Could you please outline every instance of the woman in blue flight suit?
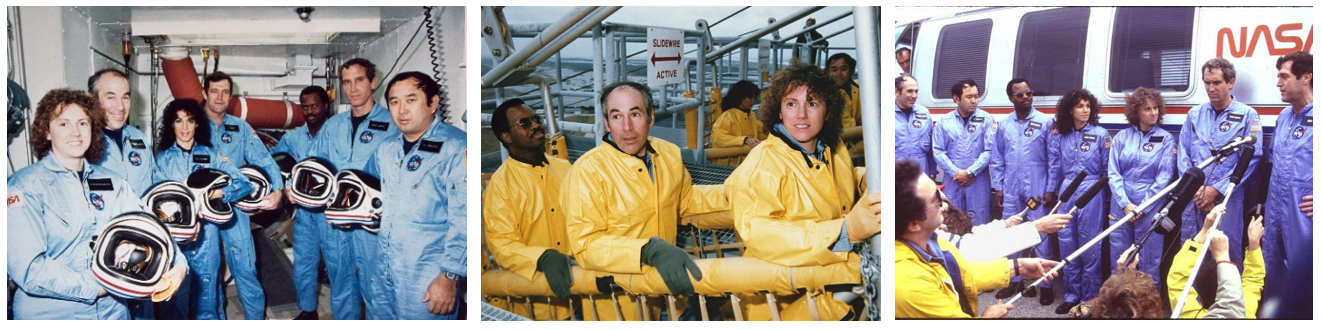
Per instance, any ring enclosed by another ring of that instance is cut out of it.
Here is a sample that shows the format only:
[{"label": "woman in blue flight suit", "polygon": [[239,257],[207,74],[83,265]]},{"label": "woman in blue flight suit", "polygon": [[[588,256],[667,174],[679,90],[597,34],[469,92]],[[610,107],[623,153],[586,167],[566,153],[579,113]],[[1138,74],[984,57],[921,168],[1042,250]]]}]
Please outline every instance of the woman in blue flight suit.
[{"label": "woman in blue flight suit", "polygon": [[[1110,221],[1118,221],[1131,212],[1137,212],[1141,216],[1123,225],[1109,237],[1112,253],[1117,255],[1142,238],[1152,227],[1152,218],[1158,210],[1154,208],[1142,210],[1136,208],[1144,201],[1152,197],[1169,184],[1174,174],[1177,143],[1172,135],[1160,126],[1165,113],[1164,100],[1157,90],[1140,87],[1126,98],[1125,117],[1131,126],[1115,134],[1109,156],[1107,170],[1112,196],[1110,214]],[[1152,276],[1155,285],[1162,276],[1158,270],[1162,257],[1163,235],[1154,233],[1144,243],[1139,255],[1138,269]]]},{"label": "woman in blue flight suit", "polygon": [[[210,125],[205,124],[206,117],[201,104],[191,99],[177,99],[167,105],[157,133],[156,171],[152,174],[154,183],[165,181],[187,182],[188,176],[200,169],[215,168],[227,173],[231,179],[231,184],[223,188],[208,192],[207,199],[219,199],[226,203],[232,203],[241,199],[253,190],[251,184],[237,168],[221,159],[210,145]],[[220,250],[220,229],[216,224],[203,220],[202,229],[194,240],[179,244],[193,270],[188,278],[188,282],[181,286],[180,293],[166,313],[166,318],[183,319],[225,319],[221,278],[219,272],[221,259]]]},{"label": "woman in blue flight suit", "polygon": [[[1086,173],[1085,180],[1080,184],[1076,193],[1068,199],[1062,200],[1059,212],[1066,212],[1073,207],[1075,200],[1107,173],[1106,168],[1111,139],[1106,130],[1097,125],[1101,106],[1088,90],[1071,90],[1058,101],[1056,118],[1048,142],[1049,191],[1059,192],[1066,182],[1081,172]],[[1056,309],[1056,314],[1066,314],[1070,308],[1095,296],[1102,284],[1101,263],[1101,244],[1093,246],[1085,253],[1065,267],[1065,303]],[[1071,254],[1102,231],[1106,206],[1104,193],[1099,193],[1083,209],[1079,210],[1067,227],[1058,233],[1062,258]]]},{"label": "woman in blue flight suit", "polygon": [[[17,286],[11,306],[13,319],[128,319],[130,315],[124,299],[107,294],[91,272],[93,252],[89,245],[109,220],[122,213],[143,210],[143,202],[130,188],[123,177],[85,160],[102,158],[105,151],[104,137],[98,130],[105,125],[106,116],[86,92],[67,89],[49,91],[39,102],[29,139],[30,146],[41,160],[19,170],[8,178],[7,217],[7,273]],[[177,262],[165,276],[175,281],[182,280],[188,267]],[[183,255],[176,253],[175,260],[183,260]]]}]

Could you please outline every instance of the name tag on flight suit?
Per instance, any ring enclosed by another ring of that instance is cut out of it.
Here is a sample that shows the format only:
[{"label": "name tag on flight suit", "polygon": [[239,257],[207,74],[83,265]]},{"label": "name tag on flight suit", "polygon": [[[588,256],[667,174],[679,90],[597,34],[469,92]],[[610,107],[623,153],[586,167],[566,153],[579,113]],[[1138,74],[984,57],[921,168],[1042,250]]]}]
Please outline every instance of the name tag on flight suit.
[{"label": "name tag on flight suit", "polygon": [[434,141],[422,140],[419,145],[418,150],[426,152],[435,153],[439,152],[444,142]]},{"label": "name tag on flight suit", "polygon": [[1244,115],[1234,114],[1229,114],[1227,119],[1230,121],[1237,122],[1242,122],[1244,117]]},{"label": "name tag on flight suit", "polygon": [[143,140],[139,139],[130,139],[129,142],[131,147],[137,149],[146,149],[145,144]]},{"label": "name tag on flight suit", "polygon": [[368,128],[374,130],[379,130],[383,131],[388,129],[388,124],[384,122],[376,121],[369,121],[369,125]]},{"label": "name tag on flight suit", "polygon": [[1083,141],[1088,142],[1095,142],[1097,141],[1097,137],[1096,135],[1088,134],[1083,136]]},{"label": "name tag on flight suit", "polygon": [[226,124],[228,125],[224,125],[224,130],[230,132],[237,132],[240,130],[239,129],[238,125],[232,125]]},{"label": "name tag on flight suit", "polygon": [[88,179],[87,181],[89,190],[94,191],[113,191],[114,189],[113,184],[110,178],[100,178],[98,179]]},{"label": "name tag on flight suit", "polygon": [[210,155],[207,155],[203,154],[201,155],[193,155],[193,161],[194,163],[203,164],[209,164],[210,162]]},{"label": "name tag on flight suit", "polygon": [[1164,136],[1154,136],[1150,138],[1148,142],[1151,143],[1159,143],[1164,141]]}]

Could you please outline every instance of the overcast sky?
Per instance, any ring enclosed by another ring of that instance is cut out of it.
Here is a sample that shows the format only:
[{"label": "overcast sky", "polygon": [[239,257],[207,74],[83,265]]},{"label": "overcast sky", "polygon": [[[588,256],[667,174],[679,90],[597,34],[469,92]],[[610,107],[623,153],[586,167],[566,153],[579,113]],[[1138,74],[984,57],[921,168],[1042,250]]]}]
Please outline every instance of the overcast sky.
[{"label": "overcast sky", "polygon": [[[694,29],[697,19],[706,19],[709,24],[714,23],[744,7],[622,7],[605,21],[682,29]],[[768,18],[775,18],[779,20],[802,9],[804,7],[752,7],[727,20],[712,27],[712,34],[717,37],[734,37],[766,26]],[[507,23],[513,25],[543,23],[552,23],[560,19],[575,7],[506,7],[504,11]],[[578,39],[562,50],[562,55],[567,57],[590,58],[592,49],[590,39]],[[852,15],[818,29],[819,34],[828,35],[854,25]],[[820,22],[848,11],[853,7],[827,7],[809,15]],[[829,39],[831,47],[854,47],[853,30]],[[785,35],[801,30],[804,26],[804,19],[781,28],[780,32]],[[528,42],[528,38],[515,38],[514,43],[517,50]],[[631,44],[629,49],[631,53],[639,50],[642,44]],[[484,62],[490,62],[490,55],[483,51]],[[685,50],[692,50],[693,44],[687,44]],[[484,40],[483,49],[487,47]]]}]

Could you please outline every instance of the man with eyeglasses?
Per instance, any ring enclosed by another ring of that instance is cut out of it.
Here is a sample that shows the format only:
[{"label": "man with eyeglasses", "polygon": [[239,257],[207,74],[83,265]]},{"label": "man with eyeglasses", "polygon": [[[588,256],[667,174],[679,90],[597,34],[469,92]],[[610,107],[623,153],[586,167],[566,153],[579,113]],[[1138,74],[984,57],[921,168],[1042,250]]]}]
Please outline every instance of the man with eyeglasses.
[{"label": "man with eyeglasses", "polygon": [[[992,138],[991,183],[995,196],[994,205],[1002,205],[1001,219],[1005,219],[1026,209],[1030,199],[1037,198],[1048,206],[1055,201],[1054,193],[1047,192],[1047,154],[1047,140],[1055,117],[1038,111],[1033,106],[1033,92],[1028,81],[1022,78],[1014,78],[1006,85],[1006,92],[1015,110],[1013,114],[1000,120]],[[996,293],[997,298],[1007,298],[1022,290],[1022,281],[1016,277],[1009,287]],[[1042,306],[1054,303],[1054,292],[1047,286],[1040,299]],[[1039,207],[1028,212],[1025,218],[1036,219],[1046,215],[1048,207]],[[1040,244],[1032,251],[1041,256],[1053,257],[1050,250],[1051,244]],[[1036,288],[1032,288],[1024,294],[1030,298],[1036,294]]]},{"label": "man with eyeglasses", "polygon": [[[500,104],[492,114],[492,133],[508,151],[510,157],[492,175],[483,195],[483,227],[488,249],[493,255],[496,263],[503,269],[533,280],[537,273],[542,273],[554,293],[561,298],[567,298],[573,280],[569,270],[569,254],[564,213],[559,200],[561,182],[570,169],[570,163],[564,159],[546,156],[545,133],[541,116],[537,114],[520,99],[515,98]],[[530,315],[522,308],[506,309],[522,316],[537,320],[551,320],[554,314],[559,320],[570,317],[569,300],[557,299],[548,302],[539,299],[532,303],[535,315]]]},{"label": "man with eyeglasses", "polygon": [[[1037,258],[999,259],[982,262],[967,262],[959,250],[934,234],[943,221],[942,211],[949,206],[942,202],[942,195],[932,180],[921,174],[921,168],[913,161],[898,161],[896,165],[896,178],[895,301],[895,314],[897,318],[966,318],[977,317],[979,292],[1007,286],[1011,277],[1040,278],[1059,262]],[[983,311],[982,318],[1004,318],[1013,305],[998,303]]]}]

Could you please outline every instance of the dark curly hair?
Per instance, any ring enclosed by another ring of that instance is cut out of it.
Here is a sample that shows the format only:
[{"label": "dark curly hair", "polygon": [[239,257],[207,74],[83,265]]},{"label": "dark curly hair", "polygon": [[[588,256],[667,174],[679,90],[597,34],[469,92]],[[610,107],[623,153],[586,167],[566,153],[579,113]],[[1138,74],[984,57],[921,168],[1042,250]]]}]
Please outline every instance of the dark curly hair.
[{"label": "dark curly hair", "polygon": [[1158,293],[1158,289],[1153,283],[1153,279],[1150,275],[1134,269],[1125,269],[1119,273],[1112,275],[1102,286],[1095,299],[1088,302],[1091,307],[1090,317],[1094,318],[1115,319],[1161,319],[1166,317],[1162,303],[1162,298]]},{"label": "dark curly hair", "polygon": [[844,98],[834,83],[823,69],[804,63],[797,63],[777,72],[771,79],[771,84],[766,93],[762,93],[762,106],[759,116],[767,132],[773,132],[775,125],[782,123],[781,114],[781,101],[792,91],[801,86],[808,86],[808,98],[822,101],[826,106],[826,118],[822,129],[818,135],[818,140],[833,148],[838,144],[843,125]]},{"label": "dark curly hair", "polygon": [[107,119],[105,113],[94,98],[84,91],[63,88],[49,91],[40,100],[37,106],[35,119],[32,123],[32,130],[29,134],[29,145],[40,160],[46,157],[52,149],[51,141],[46,138],[50,131],[50,124],[66,110],[71,106],[77,106],[83,109],[89,118],[90,130],[89,148],[83,153],[83,158],[89,160],[100,160],[105,154],[105,136],[99,131],[106,126]]},{"label": "dark curly hair", "polygon": [[915,162],[908,160],[896,161],[896,176],[895,207],[897,214],[895,221],[895,235],[897,240],[902,239],[902,235],[906,232],[909,224],[915,222],[922,221],[927,218],[926,209],[927,203],[924,197],[917,194],[917,188],[920,178],[923,174],[921,167]]},{"label": "dark curly hair", "polygon": [[159,123],[156,145],[158,152],[168,149],[175,144],[177,137],[173,127],[174,121],[180,117],[178,111],[184,111],[191,115],[197,124],[197,126],[194,130],[194,139],[195,143],[211,147],[210,126],[202,105],[195,100],[186,98],[184,99],[177,99],[167,104],[162,119]]},{"label": "dark curly hair", "polygon": [[943,218],[943,223],[946,227],[946,232],[956,235],[966,235],[972,231],[972,217],[962,210],[952,207],[948,207],[942,212]]},{"label": "dark curly hair", "polygon": [[1134,92],[1126,96],[1126,104],[1125,117],[1128,123],[1133,126],[1138,127],[1140,123],[1138,112],[1150,102],[1156,105],[1159,110],[1157,124],[1159,126],[1166,112],[1164,99],[1158,90],[1146,87],[1138,87]]},{"label": "dark curly hair", "polygon": [[759,96],[760,90],[755,84],[747,80],[741,80],[731,85],[728,91],[721,101],[722,110],[728,110],[738,107],[743,100],[749,98],[756,98]]},{"label": "dark curly hair", "polygon": [[1068,92],[1059,100],[1056,108],[1057,112],[1055,116],[1055,128],[1060,134],[1065,135],[1074,131],[1072,111],[1075,105],[1084,100],[1089,101],[1090,115],[1088,122],[1094,125],[1098,123],[1101,106],[1098,102],[1097,98],[1086,89],[1076,89]]}]

